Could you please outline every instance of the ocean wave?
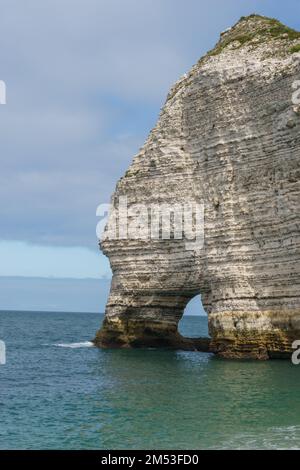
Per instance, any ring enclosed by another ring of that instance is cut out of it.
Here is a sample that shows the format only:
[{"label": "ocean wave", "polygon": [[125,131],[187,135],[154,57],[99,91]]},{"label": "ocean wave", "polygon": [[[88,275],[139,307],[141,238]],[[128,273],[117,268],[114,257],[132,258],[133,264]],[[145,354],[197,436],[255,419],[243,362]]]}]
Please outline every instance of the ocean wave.
[{"label": "ocean wave", "polygon": [[240,450],[253,449],[294,450],[300,450],[300,426],[290,425],[291,426],[267,428],[264,432],[249,433],[241,433],[226,441],[218,448],[223,449],[233,449]]},{"label": "ocean wave", "polygon": [[66,348],[70,348],[74,349],[81,348],[94,347],[94,345],[93,343],[89,341],[84,341],[86,342],[68,343],[55,343],[54,346]]}]

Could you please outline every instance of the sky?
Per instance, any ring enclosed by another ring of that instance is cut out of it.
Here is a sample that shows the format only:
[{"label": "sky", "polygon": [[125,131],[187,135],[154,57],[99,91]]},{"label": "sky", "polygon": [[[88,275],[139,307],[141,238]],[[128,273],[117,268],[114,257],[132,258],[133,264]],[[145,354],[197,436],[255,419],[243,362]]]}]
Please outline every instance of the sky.
[{"label": "sky", "polygon": [[11,277],[67,279],[110,279],[109,262],[98,249],[96,234],[96,207],[102,203],[108,203],[117,181],[124,172],[154,125],[171,85],[181,76],[208,50],[218,41],[220,32],[232,25],[243,15],[257,13],[277,18],[295,29],[300,29],[300,0],[274,1],[270,0],[140,0],[0,0],[0,79],[5,81],[7,89],[7,105],[0,105],[1,153],[0,192],[0,309],[1,305],[1,278]]}]

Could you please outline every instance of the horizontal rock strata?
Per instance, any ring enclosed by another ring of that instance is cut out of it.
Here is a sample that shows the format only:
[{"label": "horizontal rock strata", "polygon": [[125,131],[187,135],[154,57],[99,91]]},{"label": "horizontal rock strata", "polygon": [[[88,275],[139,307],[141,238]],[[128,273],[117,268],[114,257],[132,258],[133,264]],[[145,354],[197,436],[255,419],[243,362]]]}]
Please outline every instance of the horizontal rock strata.
[{"label": "horizontal rock strata", "polygon": [[[204,57],[172,88],[155,127],[123,178],[118,183],[112,199],[113,208],[110,214],[110,222],[120,217],[118,210],[119,197],[126,197],[129,210],[137,204],[144,204],[149,207],[154,204],[184,205],[188,200],[204,205],[204,246],[199,250],[188,244],[184,233],[182,239],[150,239],[146,232],[144,237],[111,237],[108,223],[101,245],[111,264],[113,277],[104,324],[94,340],[98,346],[107,347],[163,346],[210,350],[226,358],[246,357],[264,359],[271,357],[290,357],[293,339],[300,339],[300,219],[300,116],[297,100],[297,83],[300,79],[300,34],[269,18],[253,15],[240,20],[234,27],[222,34],[218,45]],[[178,323],[189,300],[200,293],[207,313],[211,338],[210,344],[205,340],[196,347],[193,341],[181,338],[177,330]]]}]

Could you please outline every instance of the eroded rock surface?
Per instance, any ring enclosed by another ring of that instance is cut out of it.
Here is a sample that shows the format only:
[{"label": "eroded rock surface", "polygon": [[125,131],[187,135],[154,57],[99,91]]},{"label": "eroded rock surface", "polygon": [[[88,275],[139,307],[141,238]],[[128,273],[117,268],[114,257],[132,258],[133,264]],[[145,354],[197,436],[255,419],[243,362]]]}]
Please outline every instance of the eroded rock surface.
[{"label": "eroded rock surface", "polygon": [[[155,127],[123,178],[118,183],[113,197],[114,209],[109,217],[114,217],[120,195],[128,197],[128,206],[136,204],[183,204],[187,200],[203,202],[205,209],[205,241],[202,250],[187,249],[185,240],[113,239],[104,234],[102,249],[109,258],[114,274],[104,322],[94,341],[97,345],[105,347],[164,346],[210,350],[225,357],[251,357],[255,358],[284,357],[291,355],[293,339],[300,339],[300,252],[299,248],[300,210],[300,121],[299,110],[295,97],[296,81],[300,79],[299,52],[300,34],[271,19],[252,15],[240,20],[234,27],[222,34],[219,43],[180,80],[172,88]],[[210,345],[204,340],[198,344],[179,335],[177,325],[189,300],[200,292],[207,313],[211,338]]]}]

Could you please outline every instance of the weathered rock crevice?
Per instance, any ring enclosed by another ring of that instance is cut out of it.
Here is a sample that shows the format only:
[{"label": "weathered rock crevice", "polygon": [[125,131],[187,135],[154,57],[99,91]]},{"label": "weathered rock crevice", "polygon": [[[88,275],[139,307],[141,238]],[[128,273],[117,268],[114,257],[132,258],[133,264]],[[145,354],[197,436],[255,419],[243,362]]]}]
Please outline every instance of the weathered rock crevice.
[{"label": "weathered rock crevice", "polygon": [[[300,42],[300,34],[271,19],[252,15],[242,19],[232,28],[223,34],[216,48],[199,61],[187,74],[172,87],[158,121],[124,177],[118,183],[114,194],[110,221],[115,220],[120,196],[127,196],[129,209],[135,205],[185,204],[189,200],[204,204],[204,246],[200,249],[187,248],[186,239],[160,239],[125,237],[111,237],[107,228],[101,244],[103,252],[109,257],[113,273],[113,278],[104,324],[94,340],[97,345],[103,347],[168,347],[211,351],[228,358],[248,357],[262,359],[291,356],[293,340],[300,339],[300,186],[300,115],[292,97],[296,81],[300,79],[300,60],[295,52]],[[211,341],[184,339],[178,334],[178,323],[189,300],[201,292],[203,305],[208,314]]]}]

